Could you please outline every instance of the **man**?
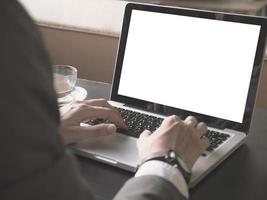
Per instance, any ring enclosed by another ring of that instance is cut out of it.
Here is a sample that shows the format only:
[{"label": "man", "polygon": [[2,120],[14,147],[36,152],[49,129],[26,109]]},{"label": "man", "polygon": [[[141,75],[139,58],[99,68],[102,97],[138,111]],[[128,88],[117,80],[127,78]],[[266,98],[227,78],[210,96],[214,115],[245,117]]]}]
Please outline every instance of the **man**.
[{"label": "man", "polygon": [[[43,46],[41,38],[33,23],[22,7],[14,0],[1,0],[0,5],[0,61],[1,71],[0,76],[1,98],[0,102],[1,128],[0,153],[0,199],[47,199],[64,200],[73,199],[77,200],[86,199],[94,199],[85,181],[82,177],[72,156],[64,150],[63,142],[67,144],[86,139],[92,139],[100,135],[115,134],[116,127],[127,128],[118,112],[104,100],[93,100],[73,103],[70,110],[62,116],[61,127],[58,112],[56,97],[53,87],[51,65],[48,55]],[[208,144],[207,140],[201,137],[206,130],[206,124],[197,122],[194,117],[188,117],[184,122],[174,115],[165,119],[160,128],[153,133],[144,130],[138,141],[138,147],[142,164],[137,172],[136,177],[129,180],[116,196],[116,200],[123,199],[185,199],[189,195],[185,180],[188,174],[184,173],[182,168],[191,168],[196,160]],[[79,126],[80,122],[91,118],[104,118],[113,121],[115,125],[102,125],[83,127]],[[170,151],[178,153],[181,160],[176,165],[163,161],[158,160],[157,155]]]}]

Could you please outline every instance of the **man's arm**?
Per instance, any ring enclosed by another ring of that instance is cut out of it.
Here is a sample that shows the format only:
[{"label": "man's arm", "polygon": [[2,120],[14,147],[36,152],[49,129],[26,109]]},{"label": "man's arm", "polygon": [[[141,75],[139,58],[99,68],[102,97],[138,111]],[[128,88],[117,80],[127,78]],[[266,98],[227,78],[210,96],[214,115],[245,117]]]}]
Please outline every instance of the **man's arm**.
[{"label": "man's arm", "polygon": [[140,167],[135,175],[135,177],[126,182],[124,186],[116,196],[114,200],[127,199],[134,199],[139,196],[143,200],[166,200],[164,199],[173,200],[184,200],[188,198],[188,190],[187,185],[182,175],[179,170],[172,166],[164,162],[160,161],[148,161]]},{"label": "man's arm", "polygon": [[194,117],[190,116],[183,120],[176,116],[170,116],[165,119],[157,130],[152,133],[150,131],[146,130],[141,134],[138,140],[138,146],[140,161],[141,165],[136,174],[137,178],[133,178],[131,181],[127,182],[115,198],[116,200],[125,199],[133,199],[137,196],[140,196],[140,199],[145,200],[155,199],[159,200],[170,199],[183,199],[188,198],[188,188],[185,180],[189,181],[192,167],[201,154],[208,146],[208,140],[202,136],[206,132],[207,128],[206,124],[198,122]]},{"label": "man's arm", "polygon": [[160,177],[156,176],[149,175],[147,176],[136,177],[127,181],[125,184],[115,197],[114,200],[147,200],[185,200],[185,198],[177,189],[173,184]]},{"label": "man's arm", "polygon": [[56,98],[52,84],[52,79],[51,64],[42,43],[40,35],[33,23],[22,7],[14,0],[0,0],[0,67],[1,71],[0,76],[0,87],[1,95],[0,104],[1,134],[0,145],[0,199],[55,199],[59,200],[76,199],[92,199],[87,185],[80,174],[73,158],[66,154],[58,133],[59,121]]}]

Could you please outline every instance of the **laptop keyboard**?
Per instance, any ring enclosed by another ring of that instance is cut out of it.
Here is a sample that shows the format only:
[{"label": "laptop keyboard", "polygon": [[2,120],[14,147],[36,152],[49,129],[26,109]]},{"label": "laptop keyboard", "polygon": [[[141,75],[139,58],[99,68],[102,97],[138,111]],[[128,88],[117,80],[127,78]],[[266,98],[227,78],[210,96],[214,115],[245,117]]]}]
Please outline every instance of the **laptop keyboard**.
[{"label": "laptop keyboard", "polygon": [[125,132],[125,130],[120,130],[130,135],[138,138],[141,133],[145,130],[149,130],[152,132],[156,130],[161,124],[163,120],[163,118],[160,118],[142,113],[137,112],[120,108],[117,108],[124,120],[128,128],[129,129]]},{"label": "laptop keyboard", "polygon": [[230,135],[225,133],[221,133],[216,131],[210,130],[208,130],[207,133],[205,133],[204,137],[208,138],[210,144],[208,148],[206,150],[211,152],[212,151],[215,149],[224,142],[230,137]]},{"label": "laptop keyboard", "polygon": [[[134,111],[124,109],[120,108],[117,108],[125,122],[128,128],[128,130],[118,129],[118,132],[134,137],[139,138],[139,135],[145,130],[149,130],[153,132],[160,126],[163,120],[163,118],[161,118],[142,113]],[[210,145],[206,150],[210,152],[217,148],[219,146],[229,138],[230,136],[229,134],[221,133],[216,131],[210,130],[209,130],[202,136],[209,139]],[[89,120],[83,123],[86,123],[90,125],[96,125],[102,123],[113,123],[108,120],[98,119],[94,120]]]}]

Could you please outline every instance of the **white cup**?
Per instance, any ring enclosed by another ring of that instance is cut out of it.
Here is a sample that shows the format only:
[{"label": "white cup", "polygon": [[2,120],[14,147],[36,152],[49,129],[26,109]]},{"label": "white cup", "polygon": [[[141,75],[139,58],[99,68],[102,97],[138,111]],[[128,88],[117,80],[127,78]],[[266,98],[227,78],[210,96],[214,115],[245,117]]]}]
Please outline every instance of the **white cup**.
[{"label": "white cup", "polygon": [[77,79],[77,70],[75,67],[68,65],[53,65],[53,71],[54,87],[58,97],[60,98],[65,96],[71,93],[75,86]]}]

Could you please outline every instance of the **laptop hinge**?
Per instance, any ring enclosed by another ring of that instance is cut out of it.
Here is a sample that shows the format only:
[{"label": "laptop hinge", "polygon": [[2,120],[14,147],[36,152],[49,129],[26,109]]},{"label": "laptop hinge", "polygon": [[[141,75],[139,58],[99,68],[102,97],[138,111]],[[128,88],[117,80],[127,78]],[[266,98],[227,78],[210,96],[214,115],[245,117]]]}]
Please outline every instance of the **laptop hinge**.
[{"label": "laptop hinge", "polygon": [[166,116],[166,113],[164,111],[164,106],[158,104],[150,103],[145,103],[147,104],[133,105],[127,104],[123,105],[126,106],[130,108],[136,109],[143,110],[147,112],[150,112],[155,114],[162,115]]}]

